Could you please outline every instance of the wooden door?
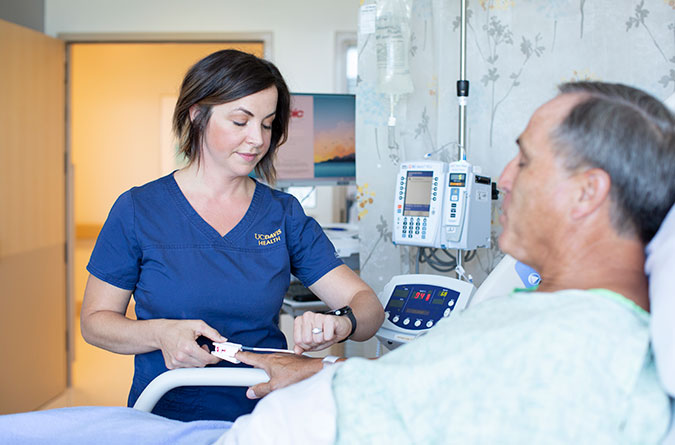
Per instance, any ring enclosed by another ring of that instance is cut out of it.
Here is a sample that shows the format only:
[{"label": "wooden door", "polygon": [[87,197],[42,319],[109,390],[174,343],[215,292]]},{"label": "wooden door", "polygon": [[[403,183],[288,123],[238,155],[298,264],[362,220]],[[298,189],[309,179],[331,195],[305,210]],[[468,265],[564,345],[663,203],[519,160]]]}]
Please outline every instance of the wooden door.
[{"label": "wooden door", "polygon": [[65,390],[67,373],[66,350],[65,178],[64,165],[65,143],[65,46],[63,42],[32,30],[0,20],[0,358],[0,414],[34,410]]}]

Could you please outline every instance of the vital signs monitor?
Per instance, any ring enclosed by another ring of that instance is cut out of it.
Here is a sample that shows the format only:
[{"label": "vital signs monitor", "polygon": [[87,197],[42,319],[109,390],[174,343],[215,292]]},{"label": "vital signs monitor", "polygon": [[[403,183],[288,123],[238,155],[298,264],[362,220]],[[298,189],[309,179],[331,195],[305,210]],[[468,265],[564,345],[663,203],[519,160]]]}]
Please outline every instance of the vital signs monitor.
[{"label": "vital signs monitor", "polygon": [[422,335],[435,326],[438,322],[452,314],[491,298],[507,295],[516,288],[532,288],[538,285],[541,278],[535,270],[510,256],[506,255],[488,276],[478,290],[470,283],[445,276],[425,274],[415,274],[394,276],[386,285],[378,297],[385,310],[385,321],[375,336],[389,349],[393,349]]},{"label": "vital signs monitor", "polygon": [[462,310],[467,304],[474,290],[474,286],[470,283],[444,276],[419,274],[401,275],[393,277],[380,293],[379,298],[385,310],[385,319],[383,324],[376,334],[379,340],[390,349],[397,347],[414,339],[434,326],[442,319],[450,316],[453,311]]}]

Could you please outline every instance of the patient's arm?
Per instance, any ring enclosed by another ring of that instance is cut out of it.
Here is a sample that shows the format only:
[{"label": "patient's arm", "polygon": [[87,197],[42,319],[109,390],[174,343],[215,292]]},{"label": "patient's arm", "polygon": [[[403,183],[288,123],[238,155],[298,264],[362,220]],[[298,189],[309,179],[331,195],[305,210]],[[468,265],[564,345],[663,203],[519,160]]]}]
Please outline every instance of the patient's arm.
[{"label": "patient's arm", "polygon": [[268,382],[263,383],[250,387],[246,394],[249,399],[262,398],[274,390],[282,388],[305,379],[317,373],[323,368],[322,358],[314,358],[298,355],[281,353],[267,354],[261,354],[246,352],[238,352],[235,357],[245,363],[264,370],[270,378]]}]

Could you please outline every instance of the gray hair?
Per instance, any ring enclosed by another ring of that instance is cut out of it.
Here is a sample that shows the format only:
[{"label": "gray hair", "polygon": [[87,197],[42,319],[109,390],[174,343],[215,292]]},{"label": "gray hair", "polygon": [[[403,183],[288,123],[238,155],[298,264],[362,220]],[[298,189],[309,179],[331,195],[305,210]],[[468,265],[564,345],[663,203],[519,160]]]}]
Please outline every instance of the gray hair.
[{"label": "gray hair", "polygon": [[583,97],[572,109],[567,116],[551,134],[557,154],[561,155],[566,169],[573,170],[586,167],[599,168],[607,172],[611,179],[610,199],[612,203],[611,211],[612,225],[621,234],[633,233],[637,235],[645,245],[655,234],[675,200],[675,117],[659,100],[640,90],[625,85],[596,82],[570,82],[559,86],[560,94],[579,94]]}]

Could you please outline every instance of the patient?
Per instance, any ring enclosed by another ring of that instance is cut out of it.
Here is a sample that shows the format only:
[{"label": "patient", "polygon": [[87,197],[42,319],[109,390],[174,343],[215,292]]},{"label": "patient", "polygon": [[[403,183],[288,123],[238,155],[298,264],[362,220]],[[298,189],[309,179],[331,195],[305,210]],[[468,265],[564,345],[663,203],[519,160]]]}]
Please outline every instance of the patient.
[{"label": "patient", "polygon": [[[281,354],[261,355],[239,352],[238,359],[266,370],[271,382],[248,389],[250,398],[266,396],[250,415],[241,416],[217,444],[317,444],[548,443],[658,443],[667,429],[670,415],[669,401],[659,382],[650,346],[648,281],[644,273],[645,245],[652,239],[675,200],[675,118],[660,102],[640,91],[625,86],[600,83],[572,83],[561,86],[561,94],[537,110],[518,140],[519,153],[505,168],[498,182],[504,196],[500,249],[541,272],[542,282],[536,292],[518,292],[485,301],[441,322],[426,335],[374,361],[355,358],[327,367],[318,359]],[[0,442],[7,437],[14,443],[30,443],[41,428],[44,437],[61,439],[39,421],[60,411],[0,416]],[[133,432],[132,428],[106,427],[104,435],[109,440]],[[136,430],[155,421],[156,416],[138,412]],[[191,445],[214,440],[194,433]]]},{"label": "patient", "polygon": [[[500,249],[539,271],[543,280],[536,292],[516,292],[484,302],[437,324],[427,335],[375,361],[351,359],[307,380],[267,396],[251,415],[240,417],[222,439],[222,443],[275,443],[274,435],[293,438],[288,443],[444,443],[451,439],[453,443],[658,443],[669,424],[669,404],[657,377],[649,341],[649,300],[644,250],[675,201],[675,118],[661,103],[642,92],[625,86],[596,83],[563,84],[560,95],[537,110],[517,142],[519,151],[500,176],[499,185],[504,195]],[[239,353],[238,359],[266,370],[272,381],[249,389],[249,396],[261,396],[294,380],[284,369],[293,368],[300,376],[321,368],[318,359]]]}]

